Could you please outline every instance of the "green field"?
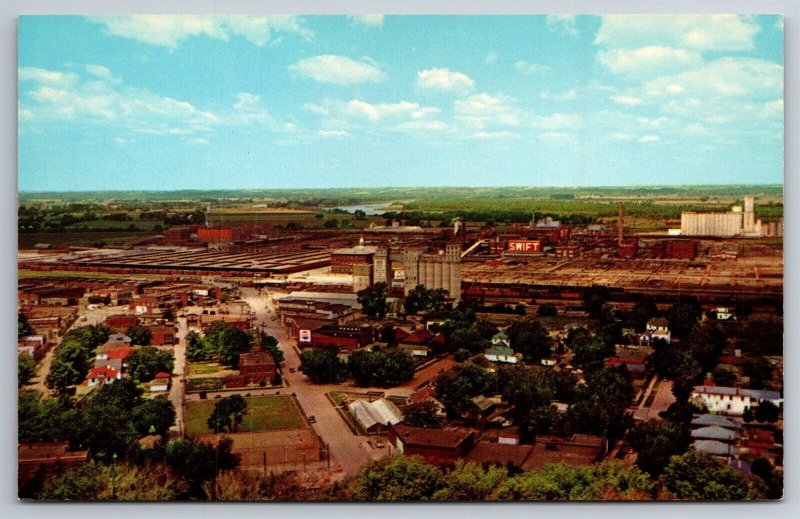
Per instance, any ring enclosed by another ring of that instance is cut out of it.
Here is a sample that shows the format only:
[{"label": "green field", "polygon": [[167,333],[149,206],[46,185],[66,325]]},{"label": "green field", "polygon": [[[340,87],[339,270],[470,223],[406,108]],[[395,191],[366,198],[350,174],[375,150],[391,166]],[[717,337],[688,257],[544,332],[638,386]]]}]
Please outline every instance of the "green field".
[{"label": "green field", "polygon": [[[280,395],[266,396],[246,397],[247,405],[247,412],[237,432],[252,432],[299,429],[304,427],[305,423],[297,407],[290,396]],[[217,400],[212,400],[191,401],[186,403],[185,414],[185,431],[188,436],[214,433],[207,428],[207,421]]]},{"label": "green field", "polygon": [[53,245],[90,245],[100,242],[107,244],[117,244],[121,243],[145,236],[149,233],[144,232],[109,231],[90,231],[86,232],[54,232],[20,233],[18,242],[19,248],[29,248],[39,243],[47,243]]},{"label": "green field", "polygon": [[191,362],[188,365],[188,375],[202,375],[214,373],[221,371],[225,369],[217,363]]}]

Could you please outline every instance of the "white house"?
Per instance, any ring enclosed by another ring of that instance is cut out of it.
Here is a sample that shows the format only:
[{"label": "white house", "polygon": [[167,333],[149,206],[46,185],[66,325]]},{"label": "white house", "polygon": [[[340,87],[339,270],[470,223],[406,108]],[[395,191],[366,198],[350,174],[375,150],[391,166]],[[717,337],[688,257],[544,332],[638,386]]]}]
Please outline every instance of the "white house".
[{"label": "white house", "polygon": [[722,307],[714,309],[714,312],[717,320],[735,320],[736,318],[734,314],[730,308]]},{"label": "white house", "polygon": [[509,347],[496,346],[485,350],[484,357],[491,362],[499,362],[515,364],[519,361],[519,355],[515,354],[513,350]]},{"label": "white house", "polygon": [[746,410],[763,402],[768,401],[780,408],[784,402],[779,392],[728,387],[712,386],[695,386],[692,393],[692,399],[704,405],[709,412],[735,416],[741,416]]},{"label": "white house", "polygon": [[653,340],[660,339],[671,343],[671,334],[669,328],[669,321],[664,318],[652,318],[646,324],[646,331],[651,341]]},{"label": "white house", "polygon": [[506,347],[506,348],[510,347],[510,341],[507,335],[503,332],[496,333],[491,339],[491,343],[493,347]]}]

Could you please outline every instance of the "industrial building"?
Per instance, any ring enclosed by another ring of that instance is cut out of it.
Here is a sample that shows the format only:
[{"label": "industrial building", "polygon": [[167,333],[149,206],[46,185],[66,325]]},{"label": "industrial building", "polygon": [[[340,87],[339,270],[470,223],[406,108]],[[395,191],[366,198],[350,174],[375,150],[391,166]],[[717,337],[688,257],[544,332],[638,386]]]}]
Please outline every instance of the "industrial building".
[{"label": "industrial building", "polygon": [[741,206],[735,206],[728,212],[682,212],[681,217],[681,235],[695,236],[732,237],[736,236],[757,237],[764,236],[761,219],[756,220],[754,210],[755,205],[753,195],[744,196],[744,212]]}]

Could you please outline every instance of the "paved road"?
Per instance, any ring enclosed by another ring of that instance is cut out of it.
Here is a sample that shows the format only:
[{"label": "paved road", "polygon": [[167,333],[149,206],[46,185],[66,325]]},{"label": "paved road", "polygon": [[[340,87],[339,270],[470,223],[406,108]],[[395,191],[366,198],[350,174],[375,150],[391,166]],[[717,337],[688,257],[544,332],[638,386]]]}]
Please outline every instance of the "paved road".
[{"label": "paved road", "polygon": [[185,387],[184,378],[186,362],[186,337],[188,333],[186,318],[180,317],[177,318],[178,328],[177,338],[178,342],[173,349],[175,361],[169,397],[176,411],[176,424],[170,429],[183,437],[183,406],[185,394]]},{"label": "paved road", "polygon": [[[260,296],[256,289],[245,288],[241,290],[242,297],[256,313],[257,323],[265,323],[265,332],[279,339],[279,345],[285,356],[283,375],[291,387],[282,391],[294,393],[299,403],[307,415],[316,417],[316,422],[313,426],[316,432],[329,447],[333,463],[338,464],[346,475],[355,475],[363,465],[387,455],[387,449],[378,449],[367,443],[370,438],[353,434],[349,428],[325,395],[330,391],[345,390],[366,391],[371,388],[355,388],[352,384],[332,385],[315,385],[309,382],[303,374],[297,371],[290,373],[288,368],[298,369],[301,360],[293,347],[294,342],[287,334],[278,321],[272,321],[271,317],[275,315],[273,310],[271,297],[265,292]],[[407,394],[410,390],[390,390],[394,394]]]}]

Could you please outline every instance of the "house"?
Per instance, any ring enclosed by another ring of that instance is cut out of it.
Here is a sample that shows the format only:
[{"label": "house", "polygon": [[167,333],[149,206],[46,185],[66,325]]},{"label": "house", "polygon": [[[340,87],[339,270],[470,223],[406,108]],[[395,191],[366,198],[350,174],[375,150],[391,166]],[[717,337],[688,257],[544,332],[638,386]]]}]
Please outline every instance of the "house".
[{"label": "house", "polygon": [[138,317],[132,315],[117,314],[113,315],[109,315],[104,321],[105,325],[114,330],[119,331],[124,331],[133,326],[137,325],[139,321]]},{"label": "house", "polygon": [[58,467],[64,469],[79,467],[89,460],[89,450],[82,450],[70,451],[68,442],[37,442],[37,443],[18,444],[18,488],[22,489],[41,471],[47,471],[52,468]]},{"label": "house", "polygon": [[90,369],[86,379],[86,385],[90,387],[100,386],[112,383],[116,380],[120,380],[122,377],[121,371],[109,366],[104,366],[102,367],[94,368]]},{"label": "house", "polygon": [[491,343],[493,347],[510,347],[510,339],[504,332],[500,332],[496,334],[491,338]]},{"label": "house", "polygon": [[240,354],[239,361],[239,374],[244,377],[244,385],[254,384],[265,385],[271,381],[275,376],[276,372],[276,364],[271,354],[261,349],[260,345],[256,345],[252,351]]},{"label": "house", "polygon": [[431,332],[424,328],[418,329],[398,341],[398,349],[406,352],[415,357],[428,357],[431,349],[431,342],[434,338],[434,336]]},{"label": "house", "polygon": [[382,398],[371,402],[363,400],[354,400],[348,404],[348,409],[362,429],[368,434],[378,434],[386,431],[389,425],[401,422],[403,418],[402,414],[395,404],[384,398]]},{"label": "house", "polygon": [[164,392],[169,390],[171,383],[171,374],[164,372],[160,372],[155,375],[154,379],[150,382],[149,387],[150,392]]},{"label": "house", "polygon": [[777,391],[756,390],[730,387],[710,386],[694,386],[691,397],[694,402],[704,406],[709,412],[735,416],[741,416],[747,410],[763,402],[768,401],[780,408],[783,403],[783,399]]},{"label": "house", "polygon": [[494,346],[484,351],[484,357],[491,362],[498,362],[516,364],[521,358],[521,354],[515,354],[511,348],[506,346]]},{"label": "house", "polygon": [[728,418],[720,415],[705,414],[694,417],[691,423],[692,427],[701,427],[716,426],[734,430],[742,429],[742,420],[735,418]]},{"label": "house", "polygon": [[150,343],[153,346],[158,346],[173,345],[177,342],[176,337],[176,331],[173,326],[161,325],[154,325],[147,328],[151,332]]},{"label": "house", "polygon": [[487,419],[497,410],[498,406],[504,405],[503,404],[501,395],[488,397],[481,395],[477,396],[472,398],[466,412],[466,417],[476,420],[483,420]]},{"label": "house", "polygon": [[671,334],[669,328],[669,321],[661,316],[657,318],[653,318],[647,321],[646,326],[646,335],[648,336],[650,344],[651,342],[657,339],[661,339],[669,343],[671,342]]},{"label": "house", "polygon": [[482,465],[498,465],[504,467],[511,464],[522,467],[534,449],[534,445],[522,445],[516,444],[498,443],[486,441],[478,441],[465,457],[465,461],[472,462]]},{"label": "house", "polygon": [[96,361],[99,361],[115,359],[125,359],[134,349],[126,343],[111,343],[107,342],[95,350],[96,355],[95,357]]},{"label": "house", "polygon": [[105,344],[131,344],[131,338],[123,333],[115,333],[109,335],[107,340]]},{"label": "house", "polygon": [[442,419],[446,417],[446,410],[444,404],[437,400],[434,386],[428,385],[416,391],[409,396],[409,400],[411,404],[418,404],[428,402],[432,403],[436,411],[436,416]]},{"label": "house", "polygon": [[608,446],[606,438],[602,436],[579,434],[574,434],[568,438],[556,436],[537,436],[532,451],[522,466],[525,471],[538,471],[548,464],[559,463],[571,466],[590,466],[600,461],[606,453]]},{"label": "house", "polygon": [[45,355],[47,348],[47,339],[42,335],[32,335],[23,337],[18,342],[17,354],[20,355],[24,353],[29,355],[33,359],[38,362]]},{"label": "house", "polygon": [[731,457],[735,455],[735,450],[733,446],[717,440],[712,440],[705,439],[701,440],[697,440],[692,443],[691,447],[695,449],[696,451],[715,456],[722,457]]},{"label": "house", "polygon": [[468,453],[474,444],[474,431],[463,428],[452,428],[436,429],[412,427],[401,424],[393,424],[388,427],[388,437],[391,448],[398,454],[409,456],[421,456],[429,463],[441,466],[453,464]]},{"label": "house", "polygon": [[711,426],[703,427],[696,429],[691,432],[691,436],[693,439],[704,440],[713,440],[725,442],[734,442],[739,438],[739,434],[732,430],[719,426],[713,425]]},{"label": "house", "polygon": [[736,320],[736,316],[730,308],[722,307],[713,309],[713,313],[717,321],[718,320],[724,321],[731,320]]}]

